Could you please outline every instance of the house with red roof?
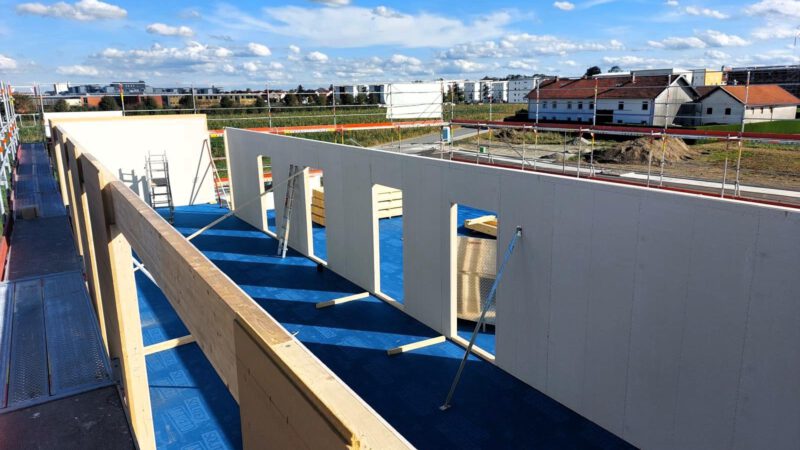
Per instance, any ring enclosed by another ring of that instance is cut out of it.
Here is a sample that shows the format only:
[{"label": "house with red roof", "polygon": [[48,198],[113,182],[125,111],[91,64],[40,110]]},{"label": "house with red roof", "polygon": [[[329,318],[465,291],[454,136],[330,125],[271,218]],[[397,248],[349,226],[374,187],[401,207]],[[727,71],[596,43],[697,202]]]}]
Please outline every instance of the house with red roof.
[{"label": "house with red roof", "polygon": [[754,123],[777,120],[792,120],[796,118],[798,105],[800,105],[800,99],[790,93],[780,86],[774,85],[735,85],[717,86],[702,94],[698,100],[701,105],[701,124],[729,124]]},{"label": "house with red roof", "polygon": [[698,95],[684,75],[671,75],[641,76],[625,74],[618,76],[572,79],[553,79],[542,83],[538,92],[534,90],[528,95],[529,107],[529,118],[533,120],[547,121],[608,124],[657,126],[683,124],[689,126],[697,114],[691,104]]}]

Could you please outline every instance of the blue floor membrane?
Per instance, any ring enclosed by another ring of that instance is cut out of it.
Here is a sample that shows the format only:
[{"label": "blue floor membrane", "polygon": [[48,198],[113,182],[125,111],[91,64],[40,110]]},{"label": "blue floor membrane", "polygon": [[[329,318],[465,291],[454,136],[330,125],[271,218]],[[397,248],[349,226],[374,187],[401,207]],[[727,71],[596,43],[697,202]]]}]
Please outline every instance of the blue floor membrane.
[{"label": "blue floor membrane", "polygon": [[146,356],[147,370],[157,447],[161,449],[236,449],[242,447],[239,411],[238,406],[200,349],[196,344],[189,344]]},{"label": "blue floor membrane", "polygon": [[[450,410],[443,412],[439,410],[463,354],[463,349],[450,341],[390,358],[385,351],[391,348],[435,336],[435,332],[393,307],[373,297],[319,310],[314,303],[364,291],[329,270],[318,272],[314,262],[292,251],[283,259],[273,257],[278,246],[275,240],[233,217],[195,239],[193,243],[277,320],[292,333],[415,446],[424,448],[630,448],[625,442],[489,363],[471,356]],[[195,344],[147,357],[159,448],[201,448],[199,444],[211,446],[206,439],[232,446],[240,445],[238,409]],[[176,208],[175,227],[186,236],[225,212],[214,205]],[[166,329],[170,308],[148,306],[155,316],[165,315],[156,328]],[[147,298],[148,305],[157,305],[151,289],[140,287],[139,294]]]}]

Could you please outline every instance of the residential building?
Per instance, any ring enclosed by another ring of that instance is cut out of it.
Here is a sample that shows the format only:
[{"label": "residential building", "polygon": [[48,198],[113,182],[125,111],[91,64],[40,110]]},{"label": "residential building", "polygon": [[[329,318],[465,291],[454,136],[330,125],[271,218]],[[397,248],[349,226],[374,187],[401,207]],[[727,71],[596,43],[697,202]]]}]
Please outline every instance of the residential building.
[{"label": "residential building", "polygon": [[466,81],[464,84],[464,99],[465,103],[479,103],[481,100],[481,82],[475,81]]},{"label": "residential building", "polygon": [[790,120],[795,119],[800,99],[778,85],[754,85],[748,86],[739,85],[735,86],[719,86],[710,90],[698,100],[701,105],[701,124],[727,124],[754,123],[776,120]]},{"label": "residential building", "polygon": [[483,98],[484,102],[501,103],[508,103],[509,88],[509,81],[487,81],[486,84],[488,86],[488,90],[482,91],[485,93],[488,91],[489,95]]},{"label": "residential building", "polygon": [[511,79],[508,83],[508,103],[523,103],[527,102],[527,97],[531,90],[535,88],[539,78],[524,78],[520,79]]},{"label": "residential building", "polygon": [[777,84],[795,96],[800,97],[800,65],[790,65],[786,66],[754,66],[731,68],[724,69],[728,85],[746,85],[749,77],[749,84]]},{"label": "residential building", "polygon": [[543,82],[538,93],[538,100],[535,92],[529,93],[529,118],[535,121],[538,110],[538,120],[586,123],[629,124],[652,126],[660,126],[691,122],[695,113],[686,111],[686,105],[690,103],[698,96],[684,75],[642,76],[623,75],[615,77],[568,79],[556,79]]}]

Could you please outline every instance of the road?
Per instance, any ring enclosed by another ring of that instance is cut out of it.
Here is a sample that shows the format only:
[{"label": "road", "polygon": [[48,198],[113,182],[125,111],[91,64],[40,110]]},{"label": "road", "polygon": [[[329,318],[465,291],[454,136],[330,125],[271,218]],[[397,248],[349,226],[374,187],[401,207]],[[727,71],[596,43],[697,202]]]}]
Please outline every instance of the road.
[{"label": "road", "polygon": [[[428,150],[438,146],[442,137],[438,131],[420,136],[413,137],[375,147],[381,149],[397,151],[404,153],[417,153]],[[458,127],[453,132],[453,141],[459,141],[477,135],[479,131],[477,129]],[[482,133],[486,133],[488,130],[481,130]]]}]

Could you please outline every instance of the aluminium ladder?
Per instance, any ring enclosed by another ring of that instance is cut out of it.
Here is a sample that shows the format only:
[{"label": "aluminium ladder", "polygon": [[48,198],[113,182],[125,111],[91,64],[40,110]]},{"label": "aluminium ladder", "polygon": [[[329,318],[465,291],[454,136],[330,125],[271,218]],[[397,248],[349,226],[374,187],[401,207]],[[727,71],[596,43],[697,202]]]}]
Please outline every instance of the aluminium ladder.
[{"label": "aluminium ladder", "polygon": [[146,166],[150,197],[150,204],[153,209],[167,207],[169,212],[168,220],[171,225],[174,221],[174,206],[169,175],[169,166],[166,153],[156,154],[148,153],[146,161]]},{"label": "aluminium ladder", "polygon": [[288,242],[290,227],[290,220],[292,212],[298,174],[303,170],[298,165],[290,165],[289,172],[289,177],[287,181],[287,191],[284,204],[282,220],[279,224],[280,228],[277,234],[279,239],[277,254],[280,258],[285,258],[288,248]]}]

